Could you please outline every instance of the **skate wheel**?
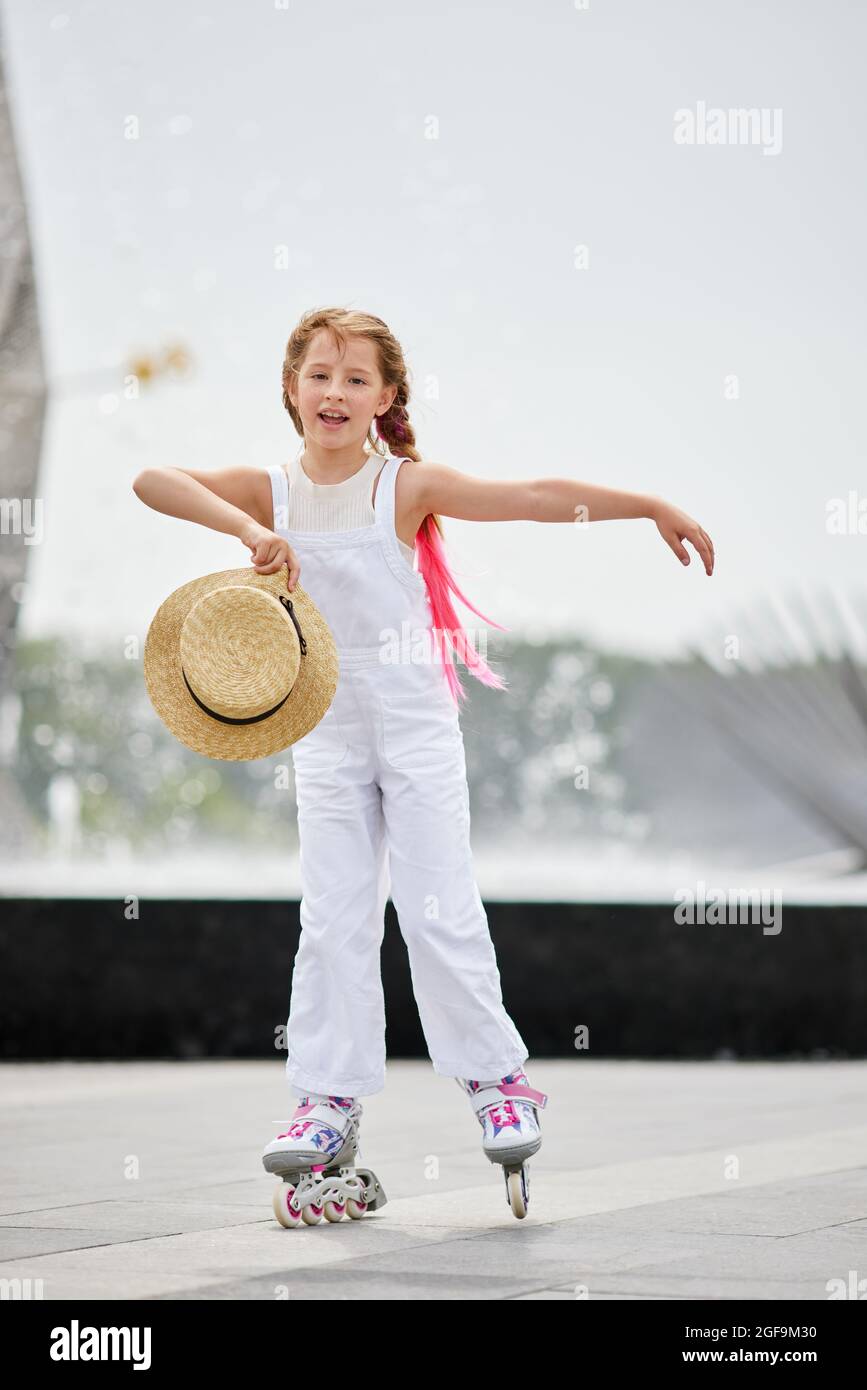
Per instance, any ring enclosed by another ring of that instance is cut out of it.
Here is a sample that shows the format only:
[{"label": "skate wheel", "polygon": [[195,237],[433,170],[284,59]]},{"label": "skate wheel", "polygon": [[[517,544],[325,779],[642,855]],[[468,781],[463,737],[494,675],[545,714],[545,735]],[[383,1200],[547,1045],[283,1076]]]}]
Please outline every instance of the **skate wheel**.
[{"label": "skate wheel", "polygon": [[302,1207],[301,1216],[301,1220],[308,1225],[313,1225],[317,1224],[321,1221],[323,1214],[323,1206],[315,1203],[311,1203]]},{"label": "skate wheel", "polygon": [[277,1220],[284,1228],[291,1229],[297,1228],[301,1220],[301,1214],[297,1213],[290,1207],[289,1202],[295,1190],[294,1186],[281,1181],[274,1190],[272,1203],[275,1216]]},{"label": "skate wheel", "polygon": [[506,1184],[509,1204],[514,1215],[520,1219],[526,1216],[529,1204],[529,1178],[526,1164],[519,1170],[506,1173]]},{"label": "skate wheel", "polygon": [[346,1212],[346,1204],[335,1200],[329,1200],[324,1203],[323,1208],[325,1219],[330,1222],[336,1222],[341,1220]]},{"label": "skate wheel", "polygon": [[366,1214],[368,1207],[367,1202],[361,1201],[357,1201],[352,1198],[348,1198],[346,1204],[346,1210],[347,1214],[351,1219],[356,1220],[360,1219]]}]

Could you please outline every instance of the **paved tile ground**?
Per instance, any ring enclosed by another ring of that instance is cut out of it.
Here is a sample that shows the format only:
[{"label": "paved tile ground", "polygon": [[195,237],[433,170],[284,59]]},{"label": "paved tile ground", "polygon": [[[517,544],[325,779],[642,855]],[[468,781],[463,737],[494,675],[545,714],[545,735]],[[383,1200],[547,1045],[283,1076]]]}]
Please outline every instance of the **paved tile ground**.
[{"label": "paved tile ground", "polygon": [[680,1299],[828,1300],[828,1280],[867,1279],[867,1062],[705,1063],[576,1060],[529,1062],[530,1081],[548,1093],[541,1152],[531,1161],[531,1205],[527,1218],[516,1221],[507,1205],[502,1174],[481,1153],[481,1130],[458,1086],[421,1061],[389,1061],[385,1092],[364,1099],[360,1159],[376,1171],[390,1200],[363,1220],[284,1231],[270,1212],[274,1179],[261,1167],[261,1150],[288,1118],[290,1101],[280,1062],[0,1064],[2,1175],[0,1179],[0,1279],[40,1280],[44,1299],[321,1299],[445,1300]]}]

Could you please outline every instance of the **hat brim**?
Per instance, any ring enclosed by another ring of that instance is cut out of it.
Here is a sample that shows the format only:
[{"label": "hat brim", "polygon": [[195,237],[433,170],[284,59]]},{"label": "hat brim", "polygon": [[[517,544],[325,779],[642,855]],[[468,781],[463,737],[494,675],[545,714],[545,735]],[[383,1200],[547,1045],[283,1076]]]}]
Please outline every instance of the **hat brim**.
[{"label": "hat brim", "polygon": [[[250,568],[231,569],[199,577],[178,588],[160,605],[148,629],[143,658],[144,676],[149,698],[162,721],[183,744],[206,757],[228,760],[257,759],[285,749],[315,728],[332,703],[338,682],[339,664],[334,637],[322,614],[299,584],[290,593],[287,588],[287,570],[285,566],[273,574],[260,574]],[[245,583],[290,597],[308,650],[301,655],[298,675],[286,701],[274,714],[254,723],[239,725],[225,723],[199,708],[186,686],[180,660],[180,637],[185,617],[194,603],[205,594],[224,585]]]}]

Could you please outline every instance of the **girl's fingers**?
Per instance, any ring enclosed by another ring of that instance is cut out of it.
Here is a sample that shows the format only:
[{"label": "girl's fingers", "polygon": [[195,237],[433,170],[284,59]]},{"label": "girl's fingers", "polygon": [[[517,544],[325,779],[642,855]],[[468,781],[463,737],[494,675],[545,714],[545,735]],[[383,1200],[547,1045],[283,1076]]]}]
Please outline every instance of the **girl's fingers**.
[{"label": "girl's fingers", "polygon": [[689,560],[688,554],[681,542],[680,537],[675,533],[673,539],[669,539],[669,543],[674,552],[683,563],[688,564]]},{"label": "girl's fingers", "polygon": [[[682,542],[687,539],[695,548],[708,574],[712,573],[715,560],[715,553],[711,539],[704,529],[692,519],[681,513],[667,524],[664,517],[658,524],[658,529],[679,560],[687,566],[690,562],[690,557]],[[688,525],[681,531],[680,526],[684,520]]]},{"label": "girl's fingers", "polygon": [[708,539],[702,529],[698,528],[697,539],[694,543],[702,558],[707,572],[710,573],[713,567],[713,559],[712,548],[709,544]]},{"label": "girl's fingers", "polygon": [[300,563],[290,548],[286,547],[285,555],[282,545],[274,548],[267,549],[257,562],[254,561],[257,573],[274,573],[286,566],[287,570],[287,588],[291,590],[296,586],[300,573]]}]

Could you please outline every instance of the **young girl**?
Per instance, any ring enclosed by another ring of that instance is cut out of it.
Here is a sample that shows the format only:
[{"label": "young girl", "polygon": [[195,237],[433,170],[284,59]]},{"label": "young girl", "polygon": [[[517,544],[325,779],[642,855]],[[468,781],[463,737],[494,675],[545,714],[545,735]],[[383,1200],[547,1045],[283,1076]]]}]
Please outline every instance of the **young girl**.
[{"label": "young girl", "polygon": [[712,541],[694,520],[660,500],[563,479],[483,480],[419,458],[409,417],[407,372],[400,346],[382,319],[357,311],[324,308],[303,317],[289,338],[283,366],[283,400],[304,449],[287,469],[165,470],[145,500],[161,509],[237,535],[250,551],[257,574],[286,568],[289,591],[300,581],[329,623],[339,652],[339,682],[333,703],[317,727],[292,747],[297,799],[302,889],[300,942],[294,966],[287,1038],[286,1077],[299,1102],[291,1125],[263,1150],[265,1168],[275,1172],[343,1163],[357,1151],[360,1098],[385,1087],[385,1015],[379,963],[386,900],[390,890],[409,957],[414,994],[433,1068],[463,1087],[482,1126],[484,1153],[505,1168],[508,1194],[517,1215],[527,1209],[524,1160],[541,1146],[538,1110],[548,1099],[531,1085],[522,1067],[529,1052],[503,1004],[497,962],[472,864],[466,766],[457,703],[465,695],[453,663],[457,656],[482,683],[504,689],[461,627],[450,594],[478,613],[454,582],[443,547],[439,515],[476,521],[530,520],[549,523],[648,516],[684,564],[690,561],[681,541],[689,539],[712,574]]}]

